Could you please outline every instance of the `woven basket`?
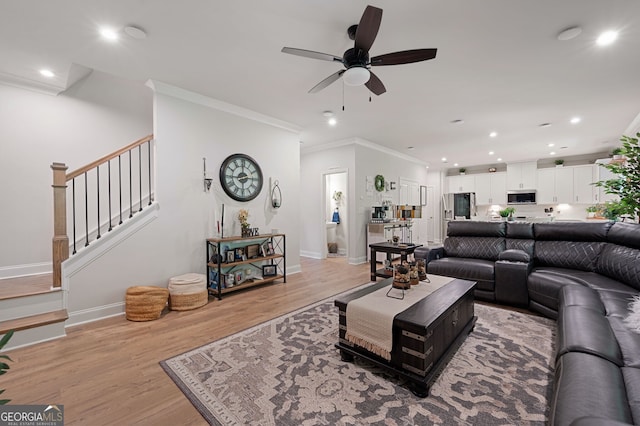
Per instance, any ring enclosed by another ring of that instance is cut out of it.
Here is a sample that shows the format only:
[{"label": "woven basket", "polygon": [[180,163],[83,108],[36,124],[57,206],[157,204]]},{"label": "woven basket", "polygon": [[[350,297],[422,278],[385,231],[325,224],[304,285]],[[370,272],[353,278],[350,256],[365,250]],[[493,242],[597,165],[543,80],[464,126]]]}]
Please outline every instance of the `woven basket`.
[{"label": "woven basket", "polygon": [[170,300],[169,305],[171,310],[180,311],[190,310],[198,308],[207,304],[208,300],[208,292],[205,288],[204,292],[189,294],[174,294],[170,295]]},{"label": "woven basket", "polygon": [[190,310],[198,308],[207,304],[208,300],[208,291],[206,285],[206,276],[202,274],[190,273],[171,278],[169,281],[168,289],[170,294],[169,305],[171,310],[182,311]]},{"label": "woven basket", "polygon": [[149,286],[136,286],[130,287],[126,290],[125,310],[126,310],[126,319],[132,321],[150,321],[160,318],[161,314],[167,303],[169,294],[168,289],[159,287]]}]

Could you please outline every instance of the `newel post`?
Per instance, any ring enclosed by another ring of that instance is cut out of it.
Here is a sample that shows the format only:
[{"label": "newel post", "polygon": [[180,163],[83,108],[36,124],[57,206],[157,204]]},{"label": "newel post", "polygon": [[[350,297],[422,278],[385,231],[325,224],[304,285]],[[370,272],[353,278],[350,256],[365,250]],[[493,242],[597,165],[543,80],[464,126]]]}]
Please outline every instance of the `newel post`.
[{"label": "newel post", "polygon": [[52,243],[53,287],[60,287],[62,279],[61,272],[61,265],[63,261],[69,258],[69,239],[67,234],[66,201],[66,170],[69,168],[63,163],[54,163],[50,166],[53,171],[53,196],[54,218],[54,233]]}]

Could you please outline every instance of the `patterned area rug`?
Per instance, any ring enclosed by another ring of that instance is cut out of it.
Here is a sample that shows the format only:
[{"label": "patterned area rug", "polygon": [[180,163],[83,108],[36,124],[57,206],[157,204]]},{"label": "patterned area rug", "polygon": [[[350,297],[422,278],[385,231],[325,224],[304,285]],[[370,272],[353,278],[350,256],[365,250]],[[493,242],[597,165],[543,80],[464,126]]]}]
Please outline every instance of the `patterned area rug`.
[{"label": "patterned area rug", "polygon": [[161,362],[162,367],[210,424],[236,425],[504,425],[545,424],[551,391],[556,326],[553,320],[476,303],[477,324],[431,388],[429,397],[422,399],[414,396],[403,382],[356,358],[355,363],[342,362],[338,351],[334,346],[338,338],[338,310],[333,305],[333,297],[300,310]]}]

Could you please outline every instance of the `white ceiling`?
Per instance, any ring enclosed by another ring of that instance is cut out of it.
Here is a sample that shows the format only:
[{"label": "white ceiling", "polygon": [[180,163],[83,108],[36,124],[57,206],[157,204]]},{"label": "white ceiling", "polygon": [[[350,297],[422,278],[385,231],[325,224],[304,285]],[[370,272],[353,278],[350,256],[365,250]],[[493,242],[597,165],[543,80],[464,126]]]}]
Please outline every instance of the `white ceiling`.
[{"label": "white ceiling", "polygon": [[[550,142],[560,157],[608,151],[634,122],[640,110],[640,0],[351,0],[186,0],[180,1],[158,0],[23,0],[0,2],[0,80],[66,88],[86,67],[139,81],[158,80],[266,114],[302,127],[303,148],[356,136],[402,152],[438,168],[494,163],[499,156],[506,162],[550,157]],[[438,56],[432,61],[373,69],[388,91],[370,102],[367,88],[343,86],[341,80],[314,96],[306,92],[342,65],[280,53],[284,45],[341,56],[353,43],[346,35],[347,27],[358,22],[367,3],[384,9],[381,28],[370,52],[372,56],[407,49],[438,47]],[[133,24],[147,31],[147,40],[136,40],[125,35],[116,43],[103,42],[96,30],[101,24],[119,28]],[[608,28],[620,31],[617,43],[605,48],[593,44],[598,34]],[[563,28],[579,25],[584,31],[574,40],[560,41],[555,37]],[[322,111],[333,110],[339,122],[336,127],[328,127]],[[45,66],[59,75],[49,82],[37,72]],[[574,126],[568,122],[572,116],[582,116],[582,122]],[[455,118],[464,120],[464,124],[450,124]],[[489,138],[489,132],[498,131],[498,138]],[[444,166],[440,160],[444,155],[449,161]],[[549,121],[551,127],[538,127]]]}]

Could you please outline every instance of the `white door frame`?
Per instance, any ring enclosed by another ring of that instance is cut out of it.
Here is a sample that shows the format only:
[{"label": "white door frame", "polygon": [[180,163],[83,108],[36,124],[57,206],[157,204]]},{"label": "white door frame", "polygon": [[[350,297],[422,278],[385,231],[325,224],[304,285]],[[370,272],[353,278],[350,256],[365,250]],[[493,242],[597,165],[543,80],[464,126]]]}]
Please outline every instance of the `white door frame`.
[{"label": "white door frame", "polygon": [[324,215],[327,209],[326,197],[327,191],[327,176],[337,174],[345,173],[346,177],[347,203],[345,209],[345,215],[347,220],[347,229],[348,233],[346,237],[346,257],[349,258],[349,246],[351,227],[348,226],[351,221],[351,216],[348,204],[349,200],[350,200],[348,191],[349,185],[349,175],[348,168],[333,168],[322,172],[321,176],[322,182],[321,186],[322,190],[320,195],[321,197],[321,202],[322,220],[320,225],[321,229],[321,236],[322,247],[320,251],[321,255],[321,259],[326,259],[328,254],[327,240],[326,219]]}]

